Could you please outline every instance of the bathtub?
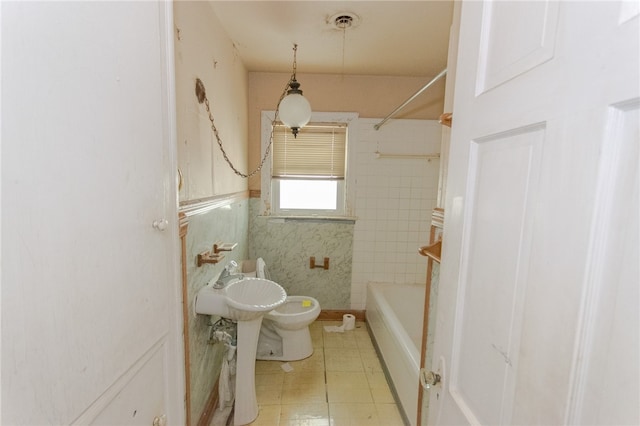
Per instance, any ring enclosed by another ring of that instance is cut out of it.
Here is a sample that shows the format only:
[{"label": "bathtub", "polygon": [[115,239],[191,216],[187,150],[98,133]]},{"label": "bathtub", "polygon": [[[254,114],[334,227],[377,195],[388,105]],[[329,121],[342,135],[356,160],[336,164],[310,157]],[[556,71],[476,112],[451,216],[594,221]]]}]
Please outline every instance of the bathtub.
[{"label": "bathtub", "polygon": [[425,290],[425,285],[376,283],[369,283],[367,288],[366,311],[366,322],[382,361],[387,374],[391,380],[393,389],[406,420],[412,426],[416,424],[418,400],[420,350],[421,346]]}]

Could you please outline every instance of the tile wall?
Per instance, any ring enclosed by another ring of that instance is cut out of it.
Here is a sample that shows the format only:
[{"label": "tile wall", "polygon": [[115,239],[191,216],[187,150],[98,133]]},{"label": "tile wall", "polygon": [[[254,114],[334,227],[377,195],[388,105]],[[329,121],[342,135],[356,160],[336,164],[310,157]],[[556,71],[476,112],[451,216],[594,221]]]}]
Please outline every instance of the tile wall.
[{"label": "tile wall", "polygon": [[[189,348],[191,371],[191,416],[195,423],[203,411],[221,369],[224,346],[220,344],[211,345],[208,341],[211,319],[216,320],[211,316],[195,314],[193,304],[197,292],[211,280],[217,277],[230,260],[240,261],[247,257],[248,211],[248,200],[242,200],[190,218],[186,242],[187,246],[187,278],[189,317]],[[200,267],[196,266],[196,257],[198,253],[210,250],[215,241],[238,243],[237,247],[231,252],[225,253],[225,259],[219,264],[206,264]]]},{"label": "tile wall", "polygon": [[375,119],[358,119],[358,140],[350,141],[352,158],[350,173],[352,172],[356,222],[354,231],[351,291],[351,309],[361,310],[366,308],[366,286],[368,282],[413,283],[426,283],[426,259],[418,254],[417,248],[428,243],[431,213],[437,202],[439,159],[409,158],[377,158],[376,151],[383,154],[420,155],[440,153],[441,125],[434,120],[391,120],[376,131],[372,126],[381,120]]}]

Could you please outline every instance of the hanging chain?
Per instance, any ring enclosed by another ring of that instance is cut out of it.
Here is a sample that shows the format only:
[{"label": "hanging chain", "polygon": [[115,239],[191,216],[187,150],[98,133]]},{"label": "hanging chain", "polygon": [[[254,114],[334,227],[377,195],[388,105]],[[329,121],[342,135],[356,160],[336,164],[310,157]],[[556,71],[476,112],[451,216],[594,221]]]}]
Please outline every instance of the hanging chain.
[{"label": "hanging chain", "polygon": [[295,79],[297,64],[296,58],[297,44],[294,44],[294,57],[292,74],[281,95],[277,104],[275,114],[272,123],[268,146],[265,151],[264,155],[257,168],[251,172],[247,174],[240,172],[233,164],[229,158],[223,146],[223,144],[216,126],[214,120],[204,86],[201,80],[197,79],[196,86],[196,92],[199,102],[204,103],[211,124],[211,128],[215,136],[218,145],[223,155],[224,159],[237,176],[248,178],[253,176],[257,173],[261,171],[270,153],[273,142],[273,137],[275,124],[278,120],[279,116],[279,110],[280,104],[286,95],[290,83]]}]

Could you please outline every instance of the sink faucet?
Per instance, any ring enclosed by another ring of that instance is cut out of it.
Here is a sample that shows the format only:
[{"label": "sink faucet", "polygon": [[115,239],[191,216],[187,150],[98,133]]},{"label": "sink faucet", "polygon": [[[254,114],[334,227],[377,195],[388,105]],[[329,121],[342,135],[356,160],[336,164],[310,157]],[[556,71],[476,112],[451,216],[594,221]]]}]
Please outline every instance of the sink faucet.
[{"label": "sink faucet", "polygon": [[213,288],[218,289],[224,288],[231,280],[235,279],[239,279],[243,278],[243,274],[231,274],[238,266],[237,262],[232,260],[227,264],[215,283],[214,282]]}]

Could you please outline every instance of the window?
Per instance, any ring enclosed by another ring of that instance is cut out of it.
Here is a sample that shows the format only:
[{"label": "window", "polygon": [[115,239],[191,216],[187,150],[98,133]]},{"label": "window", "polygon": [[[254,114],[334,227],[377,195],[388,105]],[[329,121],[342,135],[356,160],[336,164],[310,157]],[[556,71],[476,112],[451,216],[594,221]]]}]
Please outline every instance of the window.
[{"label": "window", "polygon": [[[318,112],[309,124],[302,128],[295,139],[289,128],[279,123],[273,127],[273,136],[272,155],[269,170],[263,170],[263,198],[270,204],[272,214],[287,216],[345,216],[345,206],[347,166],[348,121],[343,118],[339,121],[316,121]],[[265,126],[263,115],[263,146],[269,142],[271,127],[271,120]]]}]

